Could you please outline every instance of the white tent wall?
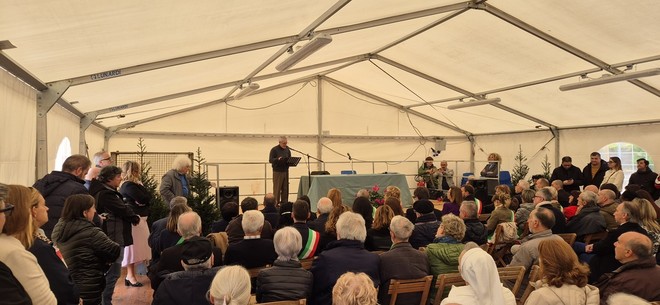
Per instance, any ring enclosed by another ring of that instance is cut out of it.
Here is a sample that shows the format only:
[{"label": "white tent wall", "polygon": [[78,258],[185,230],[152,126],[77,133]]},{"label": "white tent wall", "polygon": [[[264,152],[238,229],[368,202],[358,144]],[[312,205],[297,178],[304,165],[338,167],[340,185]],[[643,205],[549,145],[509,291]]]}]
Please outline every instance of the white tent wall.
[{"label": "white tent wall", "polygon": [[[66,145],[63,141],[68,138],[68,147],[70,154],[79,154],[79,141],[80,119],[78,116],[68,111],[58,104],[55,104],[47,114],[47,138],[48,160],[48,172],[55,170],[61,170],[61,163],[63,163],[63,159],[59,160],[59,163],[56,159],[61,144]],[[61,149],[65,149],[63,146]]]},{"label": "white tent wall", "polygon": [[[105,131],[97,126],[91,125],[85,132],[85,139],[87,147],[87,153],[90,158],[91,159],[95,153],[104,149],[104,141]],[[78,145],[78,143],[75,144]]]},{"label": "white tent wall", "polygon": [[0,182],[11,184],[23,184],[30,185],[34,182],[35,174],[36,152],[36,91],[26,84],[4,70],[0,69],[0,174]]}]

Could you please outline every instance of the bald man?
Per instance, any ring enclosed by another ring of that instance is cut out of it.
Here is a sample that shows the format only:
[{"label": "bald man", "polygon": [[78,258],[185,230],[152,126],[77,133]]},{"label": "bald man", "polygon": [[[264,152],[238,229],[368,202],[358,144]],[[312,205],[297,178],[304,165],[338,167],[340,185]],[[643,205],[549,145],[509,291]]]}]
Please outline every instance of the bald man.
[{"label": "bald man", "polygon": [[618,240],[614,243],[615,247],[615,258],[624,265],[610,273],[603,275],[595,285],[600,289],[601,300],[601,304],[605,304],[610,295],[619,292],[623,292],[635,295],[649,301],[660,300],[660,266],[657,265],[652,243],[650,239],[647,235],[636,232],[626,232],[619,236]]}]

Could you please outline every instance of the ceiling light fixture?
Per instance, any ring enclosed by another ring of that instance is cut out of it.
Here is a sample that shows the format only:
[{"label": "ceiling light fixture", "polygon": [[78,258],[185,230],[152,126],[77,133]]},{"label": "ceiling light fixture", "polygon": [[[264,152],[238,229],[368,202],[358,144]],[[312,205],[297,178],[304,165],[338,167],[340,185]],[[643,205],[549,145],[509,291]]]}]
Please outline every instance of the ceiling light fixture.
[{"label": "ceiling light fixture", "polygon": [[653,69],[619,74],[615,75],[604,75],[600,78],[584,81],[576,83],[561,85],[558,89],[562,91],[566,91],[575,89],[588,87],[610,83],[635,79],[651,76],[660,75],[660,68],[653,68]]},{"label": "ceiling light fixture", "polygon": [[243,86],[241,86],[241,91],[237,93],[234,97],[234,99],[238,100],[253,93],[255,91],[259,89],[260,88],[259,84],[255,83],[250,83],[250,84],[243,88]]},{"label": "ceiling light fixture", "polygon": [[502,100],[499,98],[490,98],[492,99],[477,100],[473,100],[466,102],[458,104],[457,104],[450,105],[446,108],[452,110],[463,108],[476,106],[483,105],[487,105],[497,103],[498,103]]},{"label": "ceiling light fixture", "polygon": [[332,37],[327,34],[323,33],[315,36],[306,44],[289,56],[276,66],[276,69],[281,72],[286,70],[309,56],[324,46],[328,44],[332,41]]}]

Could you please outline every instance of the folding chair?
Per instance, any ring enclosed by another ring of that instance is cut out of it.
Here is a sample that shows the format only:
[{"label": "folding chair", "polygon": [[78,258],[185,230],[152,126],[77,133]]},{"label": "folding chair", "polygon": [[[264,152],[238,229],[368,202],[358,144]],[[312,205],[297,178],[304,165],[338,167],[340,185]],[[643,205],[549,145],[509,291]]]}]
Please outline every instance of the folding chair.
[{"label": "folding chair", "polygon": [[395,305],[397,300],[398,294],[411,293],[422,293],[420,305],[425,305],[427,300],[433,277],[432,275],[417,279],[405,280],[392,279],[389,288],[388,292],[391,296],[390,305]]},{"label": "folding chair", "polygon": [[310,270],[312,266],[313,262],[316,257],[311,257],[313,258],[309,258],[300,260],[301,266],[302,264],[302,268],[306,270]]},{"label": "folding chair", "polygon": [[561,234],[556,234],[561,237],[572,247],[577,237],[576,233],[559,233]]},{"label": "folding chair", "polygon": [[498,272],[499,276],[501,282],[508,281],[514,281],[514,284],[511,290],[514,295],[516,295],[518,291],[521,286],[525,273],[525,266],[511,266],[509,267],[504,267],[498,268]]},{"label": "folding chair", "polygon": [[518,303],[519,305],[523,305],[524,304],[531,293],[535,288],[532,284],[540,279],[540,267],[537,265],[533,265],[530,272],[529,277],[529,283],[524,292]]},{"label": "folding chair", "polygon": [[260,271],[264,269],[272,267],[270,265],[266,265],[266,266],[259,267],[247,269],[247,270],[249,274],[251,279],[257,278]]},{"label": "folding chair", "polygon": [[606,231],[596,233],[588,234],[584,236],[584,241],[586,245],[591,244],[597,241],[599,241],[603,239],[607,236],[608,232]]},{"label": "folding chair", "polygon": [[512,242],[507,242],[503,241],[503,228],[502,224],[498,224],[492,238],[492,243],[489,243],[487,252],[492,256],[498,266],[503,267],[507,265],[504,260],[504,256],[509,253],[510,253],[510,249],[513,244]]},{"label": "folding chair", "polygon": [[306,299],[302,299],[298,300],[292,300],[282,301],[278,301],[263,303],[258,303],[256,304],[265,305],[306,305]]},{"label": "folding chair", "polygon": [[482,214],[478,216],[479,221],[483,223],[487,222],[487,221],[491,214]]},{"label": "folding chair", "polygon": [[460,273],[450,273],[448,274],[442,274],[438,275],[435,287],[437,290],[433,304],[434,305],[439,305],[446,294],[444,293],[446,288],[450,288],[446,291],[449,292],[449,289],[453,286],[466,286],[465,280],[461,277]]}]

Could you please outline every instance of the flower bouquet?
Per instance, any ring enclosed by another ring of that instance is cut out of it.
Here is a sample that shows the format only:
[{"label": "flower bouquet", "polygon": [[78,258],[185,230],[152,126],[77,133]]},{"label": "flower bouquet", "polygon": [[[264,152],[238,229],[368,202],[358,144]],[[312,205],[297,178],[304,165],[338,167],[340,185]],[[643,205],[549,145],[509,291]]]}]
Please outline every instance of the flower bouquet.
[{"label": "flower bouquet", "polygon": [[384,198],[383,194],[379,192],[380,188],[377,184],[373,186],[369,192],[369,199],[372,204],[374,208],[378,208],[384,204]]}]

